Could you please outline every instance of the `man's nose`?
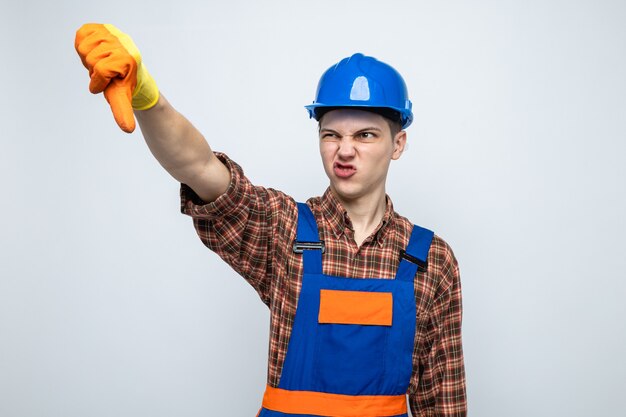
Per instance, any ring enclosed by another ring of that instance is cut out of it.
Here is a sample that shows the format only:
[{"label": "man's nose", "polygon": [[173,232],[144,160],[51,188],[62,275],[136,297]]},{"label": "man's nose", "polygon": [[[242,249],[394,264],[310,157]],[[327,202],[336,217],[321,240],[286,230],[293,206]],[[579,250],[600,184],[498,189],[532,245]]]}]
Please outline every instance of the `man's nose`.
[{"label": "man's nose", "polygon": [[355,149],[352,137],[348,136],[344,136],[339,142],[338,147],[339,145],[338,155],[343,158],[348,158],[353,157],[355,153]]}]

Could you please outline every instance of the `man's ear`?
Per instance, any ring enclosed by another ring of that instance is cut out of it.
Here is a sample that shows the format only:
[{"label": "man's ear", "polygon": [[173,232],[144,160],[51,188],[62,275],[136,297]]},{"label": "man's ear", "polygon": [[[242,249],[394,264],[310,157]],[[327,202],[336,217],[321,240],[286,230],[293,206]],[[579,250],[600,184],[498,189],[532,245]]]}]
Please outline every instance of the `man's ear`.
[{"label": "man's ear", "polygon": [[398,160],[404,151],[406,144],[407,136],[406,131],[402,130],[395,135],[393,140],[394,150],[393,149],[392,160]]}]

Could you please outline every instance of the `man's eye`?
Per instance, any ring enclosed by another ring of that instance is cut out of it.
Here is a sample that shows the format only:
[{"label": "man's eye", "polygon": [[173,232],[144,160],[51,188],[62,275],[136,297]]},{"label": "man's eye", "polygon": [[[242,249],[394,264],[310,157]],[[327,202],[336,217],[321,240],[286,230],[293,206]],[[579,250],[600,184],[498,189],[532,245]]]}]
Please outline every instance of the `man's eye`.
[{"label": "man's eye", "polygon": [[364,139],[370,139],[375,138],[375,135],[371,132],[361,132],[359,136]]}]

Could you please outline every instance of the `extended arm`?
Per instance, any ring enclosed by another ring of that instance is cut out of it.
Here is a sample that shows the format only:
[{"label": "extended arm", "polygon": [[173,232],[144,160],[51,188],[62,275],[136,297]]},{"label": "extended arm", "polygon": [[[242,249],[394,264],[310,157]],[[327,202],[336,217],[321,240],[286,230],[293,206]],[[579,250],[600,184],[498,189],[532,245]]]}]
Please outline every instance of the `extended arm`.
[{"label": "extended arm", "polygon": [[129,133],[135,129],[134,111],[145,139],[152,153],[162,166],[176,179],[190,186],[200,198],[210,203],[227,190],[230,179],[230,173],[223,163],[216,158],[202,134],[183,116],[175,110],[159,92],[155,82],[146,69],[139,51],[130,37],[112,25],[104,24],[85,24],[76,33],[75,47],[90,76],[90,90],[93,94],[102,92],[109,103],[116,121],[122,130]]},{"label": "extended arm", "polygon": [[214,154],[202,134],[161,95],[156,105],[148,110],[136,110],[135,114],[146,142],[153,155],[159,162],[175,179],[190,186],[200,198],[206,202],[213,201],[227,190],[230,180],[230,172],[226,167]]}]

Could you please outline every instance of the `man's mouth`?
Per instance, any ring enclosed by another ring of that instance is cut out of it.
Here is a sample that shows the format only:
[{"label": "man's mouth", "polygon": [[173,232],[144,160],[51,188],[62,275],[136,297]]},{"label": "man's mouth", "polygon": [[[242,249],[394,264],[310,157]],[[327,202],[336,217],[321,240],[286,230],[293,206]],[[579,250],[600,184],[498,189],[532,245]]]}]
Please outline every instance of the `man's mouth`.
[{"label": "man's mouth", "polygon": [[356,170],[356,169],[353,165],[347,164],[343,164],[336,162],[335,162],[333,166],[333,169],[336,176],[340,178],[348,178],[355,174]]}]

